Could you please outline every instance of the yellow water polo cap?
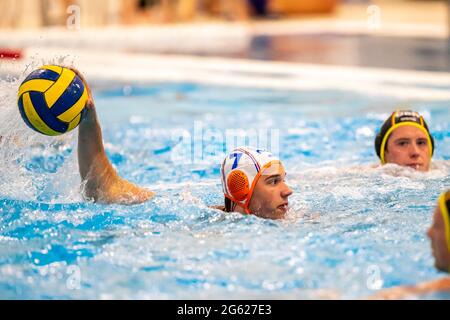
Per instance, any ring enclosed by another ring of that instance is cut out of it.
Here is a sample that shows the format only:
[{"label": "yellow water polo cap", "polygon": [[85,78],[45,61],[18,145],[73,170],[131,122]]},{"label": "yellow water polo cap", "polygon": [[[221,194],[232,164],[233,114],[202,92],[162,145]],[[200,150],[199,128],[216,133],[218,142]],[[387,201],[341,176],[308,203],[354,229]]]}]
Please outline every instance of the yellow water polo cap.
[{"label": "yellow water polo cap", "polygon": [[434,152],[434,140],[429,131],[428,126],[423,117],[418,113],[414,111],[408,110],[400,110],[393,112],[391,116],[385,121],[375,139],[375,149],[378,156],[381,160],[382,164],[386,164],[385,157],[385,153],[387,142],[390,136],[394,130],[402,126],[413,126],[418,128],[424,132],[427,136],[428,141],[430,148],[430,157],[432,157]]}]

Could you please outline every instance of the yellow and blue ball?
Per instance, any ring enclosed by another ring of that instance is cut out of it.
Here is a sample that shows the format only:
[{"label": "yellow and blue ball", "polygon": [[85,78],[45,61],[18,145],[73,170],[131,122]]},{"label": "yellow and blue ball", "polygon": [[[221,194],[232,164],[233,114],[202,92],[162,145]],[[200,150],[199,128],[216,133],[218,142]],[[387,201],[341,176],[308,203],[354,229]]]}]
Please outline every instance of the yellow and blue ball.
[{"label": "yellow and blue ball", "polygon": [[87,88],[81,79],[71,70],[67,68],[54,65],[44,66],[32,72],[24,81],[19,88],[18,99],[18,103],[20,114],[27,125],[34,130],[45,135],[54,136],[60,135],[70,131],[76,128],[82,120],[88,98]]}]

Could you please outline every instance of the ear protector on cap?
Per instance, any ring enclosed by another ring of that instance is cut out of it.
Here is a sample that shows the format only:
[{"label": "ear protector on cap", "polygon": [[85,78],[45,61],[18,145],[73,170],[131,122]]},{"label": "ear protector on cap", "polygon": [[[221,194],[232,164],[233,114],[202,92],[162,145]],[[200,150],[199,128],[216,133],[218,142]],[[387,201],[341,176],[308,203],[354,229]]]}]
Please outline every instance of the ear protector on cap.
[{"label": "ear protector on cap", "polygon": [[250,191],[249,181],[247,175],[243,171],[239,170],[233,170],[229,175],[227,179],[227,184],[230,195],[235,199],[239,201],[245,200]]}]

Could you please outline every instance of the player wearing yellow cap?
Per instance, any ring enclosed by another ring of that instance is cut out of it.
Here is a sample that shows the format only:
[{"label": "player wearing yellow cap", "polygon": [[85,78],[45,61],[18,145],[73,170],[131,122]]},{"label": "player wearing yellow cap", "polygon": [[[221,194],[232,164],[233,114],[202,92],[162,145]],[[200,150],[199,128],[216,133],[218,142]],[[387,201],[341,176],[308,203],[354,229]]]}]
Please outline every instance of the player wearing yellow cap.
[{"label": "player wearing yellow cap", "polygon": [[[433,218],[433,222],[427,233],[431,241],[432,252],[435,260],[435,267],[441,271],[450,273],[450,189],[439,197],[438,204],[434,212]],[[450,293],[450,276],[439,280],[419,284],[411,287],[400,287],[392,288],[384,291],[371,298],[378,299],[395,299],[408,298],[408,297],[445,291]]]},{"label": "player wearing yellow cap", "polygon": [[401,110],[393,113],[384,123],[376,137],[375,142],[375,146],[376,152],[380,159],[382,164],[393,163],[402,166],[407,166],[419,171],[425,172],[430,169],[431,159],[434,152],[434,140],[429,131],[427,124],[421,115],[416,112],[407,110]]}]

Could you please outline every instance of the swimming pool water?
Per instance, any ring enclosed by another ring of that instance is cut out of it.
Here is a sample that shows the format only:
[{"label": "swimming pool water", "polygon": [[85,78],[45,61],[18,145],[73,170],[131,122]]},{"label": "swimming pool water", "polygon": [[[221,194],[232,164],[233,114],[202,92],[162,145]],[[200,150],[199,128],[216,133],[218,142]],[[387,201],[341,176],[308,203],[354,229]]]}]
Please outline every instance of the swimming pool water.
[{"label": "swimming pool water", "polygon": [[[57,139],[36,135],[24,126],[14,106],[15,83],[6,83],[2,98],[0,177],[0,299],[131,299],[358,298],[376,293],[378,289],[435,279],[444,275],[434,270],[429,241],[425,235],[438,194],[450,186],[450,114],[447,101],[405,101],[382,95],[373,96],[344,91],[289,91],[210,86],[185,83],[179,84],[158,83],[144,86],[112,85],[98,86],[94,93],[108,156],[123,178],[155,190],[157,197],[147,203],[133,206],[103,205],[85,202],[81,199],[76,150],[76,131]],[[227,214],[208,208],[222,203],[218,161],[223,156],[225,131],[233,128],[260,134],[263,148],[266,137],[287,167],[288,182],[295,192],[290,200],[291,210],[286,220],[273,221],[237,214]],[[371,168],[377,160],[373,147],[374,132],[394,108],[405,103],[425,115],[436,141],[434,169],[426,175],[394,166]]]}]

